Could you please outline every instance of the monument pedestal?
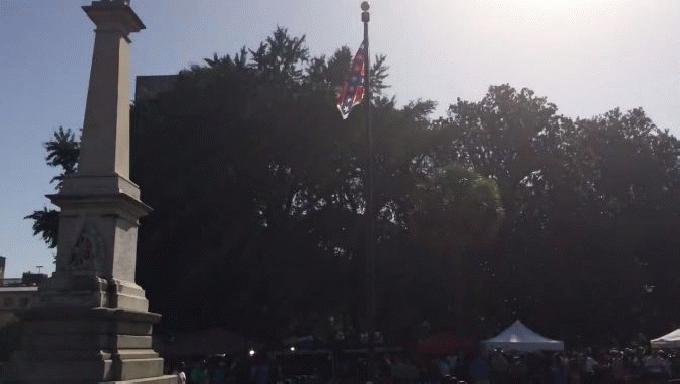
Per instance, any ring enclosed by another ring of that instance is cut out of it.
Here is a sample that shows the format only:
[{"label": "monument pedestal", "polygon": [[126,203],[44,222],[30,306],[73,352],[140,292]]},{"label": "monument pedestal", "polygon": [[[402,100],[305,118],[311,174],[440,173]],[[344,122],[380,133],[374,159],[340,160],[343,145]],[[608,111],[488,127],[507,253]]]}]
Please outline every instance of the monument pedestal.
[{"label": "monument pedestal", "polygon": [[24,314],[24,330],[20,350],[11,358],[4,383],[41,384],[75,384],[122,383],[175,384],[178,379],[173,375],[164,375],[164,362],[152,348],[152,329],[162,316],[148,312],[149,304],[144,291],[135,281],[139,219],[151,210],[141,201],[139,187],[129,180],[129,34],[144,29],[144,24],[130,7],[129,0],[98,0],[83,8],[96,26],[94,48],[78,169],[77,173],[66,178],[58,194],[48,196],[54,204],[60,207],[58,240],[55,273],[40,286],[33,307]]},{"label": "monument pedestal", "polygon": [[139,187],[120,176],[104,177],[87,177],[75,175],[65,180],[61,193],[49,197],[61,208],[56,272],[40,286],[35,303],[24,315],[24,329],[20,351],[13,356],[7,370],[8,383],[54,384],[132,383],[176,384],[175,375],[164,375],[164,361],[152,348],[152,328],[161,319],[160,315],[148,312],[149,304],[143,289],[134,282],[138,219],[150,210],[139,199]]},{"label": "monument pedestal", "polygon": [[81,310],[49,308],[29,310],[26,314],[21,351],[13,356],[8,374],[10,378],[9,383],[61,384],[126,383],[149,383],[176,384],[176,375],[163,375],[164,361],[152,348],[152,327],[161,317],[157,314],[99,307]]}]

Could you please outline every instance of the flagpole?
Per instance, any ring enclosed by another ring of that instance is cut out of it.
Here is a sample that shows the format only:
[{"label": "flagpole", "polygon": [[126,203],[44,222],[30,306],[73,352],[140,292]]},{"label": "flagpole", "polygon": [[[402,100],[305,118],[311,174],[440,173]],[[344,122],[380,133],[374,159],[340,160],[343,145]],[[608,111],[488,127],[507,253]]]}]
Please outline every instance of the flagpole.
[{"label": "flagpole", "polygon": [[372,123],[370,106],[372,97],[371,90],[369,38],[368,27],[370,19],[369,11],[370,7],[368,1],[363,1],[361,5],[362,13],[362,21],[364,25],[365,63],[365,74],[364,83],[365,95],[364,102],[367,143],[367,191],[366,216],[368,223],[366,262],[366,285],[368,349],[367,381],[372,382],[374,377],[374,358],[376,311],[375,277],[376,269],[375,265],[376,249],[376,216],[374,198],[374,180],[375,170],[374,163]]}]

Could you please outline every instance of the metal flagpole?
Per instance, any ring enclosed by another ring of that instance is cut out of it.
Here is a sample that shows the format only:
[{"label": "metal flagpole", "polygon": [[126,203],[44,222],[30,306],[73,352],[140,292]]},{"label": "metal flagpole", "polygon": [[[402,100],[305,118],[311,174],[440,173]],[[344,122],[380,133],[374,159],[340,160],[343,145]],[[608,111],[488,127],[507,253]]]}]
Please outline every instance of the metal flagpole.
[{"label": "metal flagpole", "polygon": [[368,348],[368,355],[367,378],[369,382],[373,381],[375,370],[374,358],[376,311],[375,274],[376,236],[376,224],[374,196],[374,176],[375,172],[373,146],[373,137],[370,104],[372,96],[371,92],[369,39],[368,26],[370,19],[369,11],[370,7],[368,1],[363,1],[361,5],[362,13],[362,21],[364,25],[365,63],[365,77],[364,81],[365,95],[364,101],[367,142],[367,189],[366,216],[368,228],[367,238],[366,267],[366,285]]}]

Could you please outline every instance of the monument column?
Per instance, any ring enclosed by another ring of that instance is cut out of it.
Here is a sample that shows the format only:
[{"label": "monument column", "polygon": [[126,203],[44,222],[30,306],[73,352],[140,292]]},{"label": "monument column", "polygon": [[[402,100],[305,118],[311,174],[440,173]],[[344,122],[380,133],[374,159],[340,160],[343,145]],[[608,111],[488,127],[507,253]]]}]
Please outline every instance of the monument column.
[{"label": "monument column", "polygon": [[8,382],[37,384],[150,383],[175,384],[175,376],[163,376],[164,361],[152,348],[152,326],[160,320],[160,315],[148,312],[148,301],[142,288],[135,283],[137,232],[140,218],[151,210],[141,201],[139,187],[129,180],[129,35],[146,27],[131,7],[129,0],[98,0],[83,8],[96,27],[93,53],[78,171],[66,179],[58,194],[47,196],[60,208],[56,271],[40,286],[34,306],[25,313],[21,349],[13,357],[7,370]]}]

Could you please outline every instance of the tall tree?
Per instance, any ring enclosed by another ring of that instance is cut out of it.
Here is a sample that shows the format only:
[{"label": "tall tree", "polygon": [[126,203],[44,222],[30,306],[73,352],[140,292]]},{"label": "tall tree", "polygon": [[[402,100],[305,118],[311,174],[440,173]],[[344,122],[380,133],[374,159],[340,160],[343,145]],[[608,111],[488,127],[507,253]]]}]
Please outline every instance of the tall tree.
[{"label": "tall tree", "polygon": [[[49,142],[44,143],[44,147],[47,152],[46,159],[47,165],[61,169],[60,173],[51,179],[50,183],[56,183],[55,188],[57,190],[61,189],[62,183],[65,177],[76,172],[80,148],[79,143],[74,133],[69,129],[65,129],[61,126],[53,133],[53,137]],[[32,228],[35,236],[40,235],[50,248],[56,247],[58,235],[58,211],[44,206],[42,210],[37,210],[24,218],[33,220]]]},{"label": "tall tree", "polygon": [[[480,101],[456,100],[445,117],[432,118],[437,103],[421,99],[400,107],[386,92],[387,70],[384,56],[375,59],[372,107],[375,139],[377,230],[378,327],[395,340],[426,320],[439,329],[458,326],[482,338],[519,317],[547,333],[574,342],[580,339],[605,342],[623,340],[640,331],[656,333],[674,325],[680,310],[667,304],[680,294],[680,282],[673,274],[680,266],[680,242],[674,230],[680,225],[680,142],[667,132],[659,130],[641,108],[623,112],[616,109],[597,116],[574,119],[559,114],[556,106],[528,89],[516,89],[508,85],[492,86]],[[143,199],[155,209],[140,228],[139,275],[155,310],[164,314],[162,328],[168,331],[220,326],[248,335],[276,340],[294,333],[329,337],[339,329],[355,340],[362,323],[366,152],[362,114],[341,120],[335,107],[335,88],[344,80],[353,52],[345,46],[328,56],[311,56],[304,39],[279,28],[257,48],[205,59],[205,64],[180,72],[175,88],[136,104],[133,109],[131,176],[142,187]],[[58,188],[64,176],[76,170],[78,147],[73,133],[61,129],[47,145],[49,163],[64,172],[53,180]],[[46,208],[31,215],[36,233],[55,245],[57,212]]]}]

